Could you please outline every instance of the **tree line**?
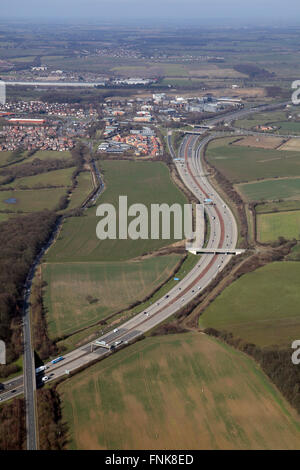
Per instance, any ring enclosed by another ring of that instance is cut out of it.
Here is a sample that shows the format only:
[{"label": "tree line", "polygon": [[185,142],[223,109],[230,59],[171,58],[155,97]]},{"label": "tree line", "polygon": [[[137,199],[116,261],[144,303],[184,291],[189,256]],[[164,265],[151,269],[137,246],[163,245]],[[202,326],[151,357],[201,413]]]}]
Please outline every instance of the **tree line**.
[{"label": "tree line", "polygon": [[[10,363],[16,359],[23,351],[20,319],[21,319],[23,303],[23,287],[30,268],[35,258],[48,239],[55,225],[58,216],[53,212],[49,211],[44,211],[23,216],[15,217],[0,223],[0,327],[0,338],[5,341],[7,348],[7,362]],[[6,366],[2,366],[5,372]]]},{"label": "tree line", "polygon": [[25,450],[26,438],[25,406],[24,399],[17,398],[12,402],[3,404],[0,408],[0,450]]}]

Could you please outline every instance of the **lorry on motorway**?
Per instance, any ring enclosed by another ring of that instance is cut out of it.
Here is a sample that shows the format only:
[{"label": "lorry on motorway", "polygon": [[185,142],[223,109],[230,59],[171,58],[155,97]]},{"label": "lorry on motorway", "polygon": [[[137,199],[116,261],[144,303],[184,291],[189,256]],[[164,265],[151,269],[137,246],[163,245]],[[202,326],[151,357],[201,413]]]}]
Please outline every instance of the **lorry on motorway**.
[{"label": "lorry on motorway", "polygon": [[205,198],[204,200],[204,204],[209,205],[213,205],[213,200],[209,198]]},{"label": "lorry on motorway", "polygon": [[35,369],[36,375],[38,375],[40,373],[44,372],[46,370],[46,366],[41,366]]},{"label": "lorry on motorway", "polygon": [[63,360],[65,358],[61,356],[51,361],[52,364],[55,364]]},{"label": "lorry on motorway", "polygon": [[99,346],[107,349],[111,349],[111,346],[108,344],[103,340],[99,341],[95,341],[95,344]]}]

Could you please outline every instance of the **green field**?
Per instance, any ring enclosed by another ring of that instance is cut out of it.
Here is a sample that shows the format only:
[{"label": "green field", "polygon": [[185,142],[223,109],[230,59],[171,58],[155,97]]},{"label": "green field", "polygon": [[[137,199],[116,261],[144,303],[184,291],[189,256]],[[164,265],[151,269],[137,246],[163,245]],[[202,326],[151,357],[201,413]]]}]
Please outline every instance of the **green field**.
[{"label": "green field", "polygon": [[[89,338],[92,339],[92,335],[99,336],[105,332],[111,330],[111,322],[117,326],[138,313],[148,308],[153,303],[157,301],[171,290],[178,282],[174,280],[174,276],[172,276],[169,281],[165,282],[159,289],[155,290],[155,293],[145,301],[130,309],[123,311],[106,322],[106,326],[100,325],[92,326],[67,338],[62,340],[57,343],[59,347],[62,346],[68,351],[80,346]],[[199,256],[189,253],[176,273],[176,278],[182,279],[199,261]]]},{"label": "green field", "polygon": [[286,121],[280,121],[273,123],[279,128],[278,132],[281,134],[300,134],[300,122]]},{"label": "green field", "polygon": [[240,353],[210,337],[196,333],[147,338],[108,358],[58,385],[58,391],[62,399],[63,420],[69,425],[69,441],[68,448],[85,450],[90,449],[165,449],[299,449],[299,419],[252,359]]},{"label": "green field", "polygon": [[67,208],[68,210],[76,208],[81,206],[81,205],[87,197],[92,190],[93,188],[92,180],[90,172],[81,172],[77,177],[77,184],[71,195],[70,201],[68,206]]},{"label": "green field", "polygon": [[150,64],[130,66],[131,65],[125,66],[121,66],[113,67],[111,70],[125,76],[138,76],[158,72],[158,69],[160,69],[161,73],[169,77],[187,77],[189,74],[188,69],[184,65],[178,64],[168,64],[170,63],[165,64],[161,63],[156,66]]},{"label": "green field", "polygon": [[26,157],[27,153],[28,152],[24,152],[20,153],[19,157],[15,159],[12,157],[13,153],[14,152],[8,151],[0,151],[0,166],[2,166],[11,163],[15,161],[17,162],[22,159]]},{"label": "green field", "polygon": [[72,158],[71,152],[67,151],[56,151],[46,150],[44,151],[38,151],[31,156],[27,158],[26,159],[26,163],[32,161],[36,159],[46,160],[51,159],[55,159],[68,160]]},{"label": "green field", "polygon": [[[47,311],[48,328],[49,334],[53,338],[72,333],[80,328],[85,327],[97,322],[112,313],[128,307],[134,302],[143,300],[147,296],[170,276],[181,259],[181,255],[171,255],[149,258],[139,262],[89,263],[55,263],[43,264],[43,278],[47,283],[44,300]],[[88,295],[96,301],[89,303]]]},{"label": "green field", "polygon": [[300,210],[300,200],[279,200],[281,201],[268,202],[256,205],[255,210],[257,214],[260,213],[281,212],[287,211]]},{"label": "green field", "polygon": [[12,216],[11,214],[1,213],[0,214],[0,223],[7,220]]},{"label": "green field", "polygon": [[252,201],[262,201],[284,199],[291,198],[296,199],[300,199],[300,178],[291,178],[287,179],[283,179],[269,180],[259,182],[244,184],[237,186],[243,195],[245,200],[249,202]]},{"label": "green field", "polygon": [[292,239],[294,238],[298,240],[300,239],[300,211],[288,211],[286,212],[279,212],[260,214],[257,215],[257,235],[259,242],[265,243],[277,240],[281,236],[287,239]]},{"label": "green field", "polygon": [[[21,211],[22,212],[30,212],[41,211],[45,209],[54,209],[58,203],[60,198],[65,194],[65,188],[56,188],[54,189],[28,190],[16,190],[0,191],[0,210],[7,210],[15,212]],[[6,200],[12,198],[16,198],[16,203],[12,203],[14,204],[3,202]]]},{"label": "green field", "polygon": [[259,125],[263,125],[273,123],[279,121],[283,121],[286,117],[286,113],[283,111],[275,111],[271,112],[267,112],[265,113],[253,114],[253,115],[241,120],[236,120],[234,124],[237,127],[241,127],[245,129],[250,129]]},{"label": "green field", "polygon": [[[83,217],[68,218],[64,223],[62,230],[57,241],[47,254],[47,260],[56,262],[83,261],[120,261],[136,257],[172,243],[174,239],[168,240],[159,239],[155,240],[130,240],[99,240],[96,236],[96,226],[100,219],[96,215],[96,207],[92,207],[86,211]],[[128,206],[134,203],[142,203],[149,207],[151,203],[165,203],[169,204],[178,203],[182,204],[186,203],[185,197],[171,180],[168,169],[163,163],[155,162],[111,161],[102,161],[101,166],[107,188],[96,203],[111,203],[118,210],[119,195],[128,195]]]},{"label": "green field", "polygon": [[211,327],[233,333],[235,337],[239,337],[248,342],[263,346],[277,345],[281,347],[290,347],[292,341],[300,336],[300,312],[299,308],[300,296],[299,284],[300,272],[300,263],[292,262],[274,262],[245,275],[233,283],[222,292],[210,305],[200,317],[199,324],[201,328]]},{"label": "green field", "polygon": [[294,176],[300,176],[300,152],[271,150],[234,146],[227,143],[231,141],[227,138],[226,140],[220,139],[209,145],[206,153],[208,161],[212,164],[232,182],[236,183],[252,181],[257,179]]},{"label": "green field", "polygon": [[4,189],[6,185],[17,189],[19,188],[26,187],[31,188],[50,185],[55,186],[66,187],[70,187],[72,183],[71,178],[72,174],[76,168],[74,167],[64,169],[51,171],[31,176],[20,178],[15,179],[13,182],[3,186]]}]

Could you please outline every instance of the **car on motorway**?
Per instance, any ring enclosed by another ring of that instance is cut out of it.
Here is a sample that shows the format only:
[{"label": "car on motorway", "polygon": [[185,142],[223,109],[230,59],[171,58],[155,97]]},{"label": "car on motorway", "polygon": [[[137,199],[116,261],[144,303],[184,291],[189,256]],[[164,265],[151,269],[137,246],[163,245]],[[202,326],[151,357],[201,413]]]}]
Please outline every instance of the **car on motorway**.
[{"label": "car on motorway", "polygon": [[61,356],[51,361],[52,364],[55,364],[65,359],[63,358],[65,357]]},{"label": "car on motorway", "polygon": [[45,375],[47,376],[42,377],[42,382],[45,382],[49,380],[49,376]]},{"label": "car on motorway", "polygon": [[112,331],[115,333],[119,331],[118,328],[116,328]]}]

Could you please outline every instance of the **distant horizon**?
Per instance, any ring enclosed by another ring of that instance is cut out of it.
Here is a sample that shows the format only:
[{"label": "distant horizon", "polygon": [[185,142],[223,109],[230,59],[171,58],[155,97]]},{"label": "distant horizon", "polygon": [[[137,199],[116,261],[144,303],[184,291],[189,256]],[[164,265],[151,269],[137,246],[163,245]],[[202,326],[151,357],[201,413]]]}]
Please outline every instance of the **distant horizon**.
[{"label": "distant horizon", "polygon": [[264,0],[254,0],[250,3],[245,3],[238,0],[212,0],[208,3],[198,0],[173,0],[123,0],[53,0],[49,3],[42,3],[38,0],[28,0],[24,2],[20,0],[11,0],[3,9],[0,21],[44,21],[51,22],[56,21],[60,23],[85,22],[101,23],[106,22],[119,24],[125,22],[129,24],[144,23],[149,24],[153,23],[192,24],[214,23],[220,25],[229,26],[233,23],[239,22],[243,26],[256,24],[265,25],[300,24],[300,2],[296,0]]},{"label": "distant horizon", "polygon": [[247,19],[243,18],[183,18],[179,19],[175,18],[163,18],[137,17],[132,19],[126,18],[104,18],[100,19],[79,17],[30,17],[8,17],[2,16],[0,20],[0,25],[9,24],[35,24],[39,23],[46,24],[53,24],[86,25],[91,24],[97,26],[123,25],[124,26],[139,26],[144,25],[153,28],[163,26],[168,28],[189,26],[198,27],[203,27],[230,28],[240,29],[247,28],[262,28],[264,27],[277,29],[283,27],[300,27],[300,17],[296,19],[294,18],[289,20],[281,18],[269,20],[265,18],[256,19],[254,18]]}]

